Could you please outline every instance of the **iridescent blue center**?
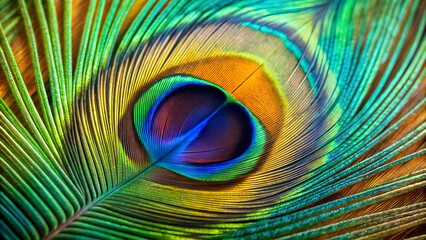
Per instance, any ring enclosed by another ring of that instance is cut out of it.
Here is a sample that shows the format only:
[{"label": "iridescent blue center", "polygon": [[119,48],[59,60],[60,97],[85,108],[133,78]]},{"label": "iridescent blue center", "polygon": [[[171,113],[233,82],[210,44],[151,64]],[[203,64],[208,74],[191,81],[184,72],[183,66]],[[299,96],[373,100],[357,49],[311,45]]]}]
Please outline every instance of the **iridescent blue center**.
[{"label": "iridescent blue center", "polygon": [[184,76],[176,76],[158,82],[143,94],[135,106],[134,113],[134,119],[137,132],[151,159],[152,163],[183,175],[202,180],[217,181],[228,180],[247,172],[254,167],[262,151],[265,138],[263,128],[255,117],[240,103],[222,89],[212,84],[195,78]]}]

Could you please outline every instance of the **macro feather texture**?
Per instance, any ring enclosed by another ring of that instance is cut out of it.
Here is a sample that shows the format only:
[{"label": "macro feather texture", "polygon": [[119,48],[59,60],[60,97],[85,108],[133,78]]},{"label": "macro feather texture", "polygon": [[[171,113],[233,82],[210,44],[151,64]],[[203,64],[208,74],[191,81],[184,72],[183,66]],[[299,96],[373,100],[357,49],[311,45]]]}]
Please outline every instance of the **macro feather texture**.
[{"label": "macro feather texture", "polygon": [[426,239],[426,150],[425,145],[426,1],[420,0],[269,0],[169,0],[63,0],[0,0],[0,214],[0,235],[2,239],[373,239]]}]

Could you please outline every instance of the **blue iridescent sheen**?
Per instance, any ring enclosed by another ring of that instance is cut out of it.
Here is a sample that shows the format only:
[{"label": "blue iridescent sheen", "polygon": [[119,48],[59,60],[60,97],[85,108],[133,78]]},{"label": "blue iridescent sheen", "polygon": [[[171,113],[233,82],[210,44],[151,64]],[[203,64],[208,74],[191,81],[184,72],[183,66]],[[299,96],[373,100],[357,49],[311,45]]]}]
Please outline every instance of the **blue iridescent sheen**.
[{"label": "blue iridescent sheen", "polygon": [[233,179],[250,171],[258,164],[266,138],[265,131],[255,116],[243,105],[229,94],[219,87],[211,83],[193,77],[180,75],[166,78],[156,83],[141,96],[134,107],[134,121],[136,130],[141,141],[149,155],[153,164],[163,167],[179,174],[196,179],[210,181],[224,181]]}]

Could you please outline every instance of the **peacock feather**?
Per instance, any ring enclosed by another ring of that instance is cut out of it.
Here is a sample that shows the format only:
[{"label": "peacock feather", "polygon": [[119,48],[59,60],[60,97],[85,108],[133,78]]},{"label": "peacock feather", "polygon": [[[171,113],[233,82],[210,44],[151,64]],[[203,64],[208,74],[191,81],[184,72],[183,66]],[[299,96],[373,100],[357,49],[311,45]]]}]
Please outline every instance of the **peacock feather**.
[{"label": "peacock feather", "polygon": [[329,239],[426,238],[426,174],[425,147],[426,1],[420,0],[208,0],[110,0],[63,0],[0,0],[0,212],[0,239],[272,239]]}]

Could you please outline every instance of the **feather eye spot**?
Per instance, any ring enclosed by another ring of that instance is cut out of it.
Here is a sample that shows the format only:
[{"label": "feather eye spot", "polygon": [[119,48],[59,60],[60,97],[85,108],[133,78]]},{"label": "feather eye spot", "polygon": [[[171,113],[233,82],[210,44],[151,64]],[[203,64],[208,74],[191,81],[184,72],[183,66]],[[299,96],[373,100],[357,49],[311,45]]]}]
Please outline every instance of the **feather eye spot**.
[{"label": "feather eye spot", "polygon": [[256,166],[262,153],[266,135],[263,127],[253,114],[241,103],[220,87],[196,78],[187,76],[174,76],[162,80],[156,83],[142,95],[135,105],[134,112],[134,121],[138,135],[150,158],[152,163],[182,175],[199,180],[214,181],[226,181],[245,174]]}]

